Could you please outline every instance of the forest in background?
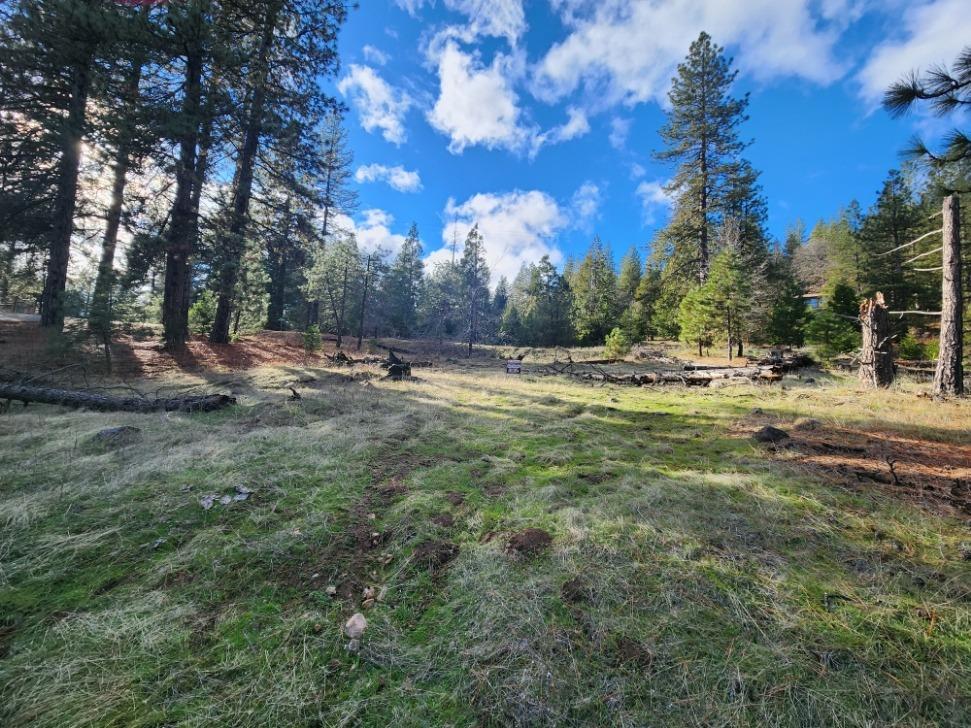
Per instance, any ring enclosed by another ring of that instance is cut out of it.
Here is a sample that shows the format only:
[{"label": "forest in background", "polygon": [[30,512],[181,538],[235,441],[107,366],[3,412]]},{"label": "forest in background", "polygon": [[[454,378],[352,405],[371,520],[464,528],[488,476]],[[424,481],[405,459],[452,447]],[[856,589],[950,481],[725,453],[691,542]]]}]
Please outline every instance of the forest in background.
[{"label": "forest in background", "polygon": [[[659,138],[640,142],[676,171],[666,191],[672,200],[671,219],[644,252],[632,244],[618,261],[610,246],[594,238],[586,254],[558,269],[545,257],[492,287],[479,228],[453,243],[452,259],[427,268],[420,232],[414,224],[399,251],[365,250],[338,222],[357,208],[343,106],[321,88],[338,70],[337,38],[350,6],[326,0],[202,0],[131,7],[106,0],[19,0],[3,10],[0,65],[0,302],[38,303],[45,328],[60,332],[66,317],[85,319],[85,334],[104,342],[125,322],[159,321],[167,348],[180,349],[191,334],[205,334],[216,344],[260,328],[304,331],[311,345],[322,331],[343,339],[388,336],[458,340],[536,346],[605,344],[619,355],[646,338],[679,338],[702,352],[717,347],[741,357],[747,344],[814,345],[825,358],[856,349],[860,344],[859,300],[882,291],[891,311],[938,311],[941,306],[940,246],[934,236],[943,197],[969,187],[971,160],[965,138],[956,132],[942,156],[921,148],[886,180],[868,209],[851,200],[837,217],[808,227],[796,220],[783,241],[770,239],[759,173],[745,157],[748,96],[733,96],[733,62],[705,32],[692,44],[672,83],[667,119]],[[962,104],[971,78],[971,53],[965,52],[948,75],[905,81],[888,94],[888,108],[899,112],[916,101],[931,100],[942,114]],[[909,314],[894,317],[894,335],[905,358],[934,358],[935,318]],[[820,296],[819,310],[807,308],[805,294]],[[95,251],[91,266],[77,260],[86,249]],[[906,248],[900,246],[926,234],[922,243]]]}]

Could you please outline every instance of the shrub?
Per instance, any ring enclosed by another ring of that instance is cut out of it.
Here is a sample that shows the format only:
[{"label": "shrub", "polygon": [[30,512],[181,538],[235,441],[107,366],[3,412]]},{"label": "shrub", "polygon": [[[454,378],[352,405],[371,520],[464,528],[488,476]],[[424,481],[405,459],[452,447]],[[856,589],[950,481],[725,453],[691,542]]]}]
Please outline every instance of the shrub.
[{"label": "shrub", "polygon": [[210,330],[215,316],[217,301],[215,294],[212,291],[204,290],[190,308],[188,315],[189,328],[193,333],[200,334],[204,333]]},{"label": "shrub", "polygon": [[606,336],[605,347],[605,356],[609,358],[621,358],[627,355],[631,349],[631,342],[627,334],[620,327],[616,327]]},{"label": "shrub", "polygon": [[316,351],[320,349],[322,340],[320,330],[317,324],[311,324],[303,334],[303,344],[305,349],[308,353]]},{"label": "shrub", "polygon": [[927,348],[925,344],[917,340],[910,331],[904,337],[900,339],[898,346],[898,357],[905,360],[925,360],[927,357]]},{"label": "shrub", "polygon": [[825,359],[830,359],[838,355],[856,350],[861,344],[861,336],[854,322],[830,310],[822,310],[814,313],[806,328],[806,341],[815,346],[818,354]]}]

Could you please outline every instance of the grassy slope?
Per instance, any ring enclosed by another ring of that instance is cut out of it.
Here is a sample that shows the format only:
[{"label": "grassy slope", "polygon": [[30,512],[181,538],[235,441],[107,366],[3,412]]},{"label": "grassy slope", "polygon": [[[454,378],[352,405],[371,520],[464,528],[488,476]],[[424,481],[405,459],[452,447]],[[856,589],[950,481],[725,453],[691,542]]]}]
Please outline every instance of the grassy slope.
[{"label": "grassy slope", "polygon": [[[33,407],[0,416],[0,725],[127,725],[720,725],[966,725],[971,719],[971,608],[967,525],[873,493],[851,492],[768,458],[732,429],[757,406],[787,422],[799,415],[868,422],[953,442],[968,438],[971,406],[939,408],[899,394],[864,396],[851,410],[840,387],[802,391],[741,387],[708,391],[597,388],[551,379],[422,370],[419,384],[343,382],[327,375],[301,402],[285,403],[278,387],[294,377],[294,369],[251,371],[242,387],[250,396],[232,411],[200,416],[103,415]],[[365,612],[370,622],[359,655],[346,651],[339,627],[361,604],[362,588],[387,587],[383,602]],[[526,527],[542,527],[554,535],[553,548],[533,558],[505,552],[509,534]],[[90,442],[92,432],[117,423],[142,427],[143,442],[107,452]],[[197,501],[202,494],[229,492],[239,483],[257,491],[250,500],[204,511]],[[428,540],[458,543],[458,557],[439,567]],[[444,512],[455,517],[451,527],[431,521]]]}]

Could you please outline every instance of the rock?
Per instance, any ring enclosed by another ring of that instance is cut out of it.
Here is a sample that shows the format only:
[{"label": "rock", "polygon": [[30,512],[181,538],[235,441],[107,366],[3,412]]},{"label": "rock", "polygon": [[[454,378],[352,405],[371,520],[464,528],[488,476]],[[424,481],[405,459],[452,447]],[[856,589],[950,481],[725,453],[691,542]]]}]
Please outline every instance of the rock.
[{"label": "rock", "polygon": [[763,443],[778,443],[789,438],[789,434],[781,429],[771,426],[766,426],[754,433],[753,438],[757,441]]},{"label": "rock", "polygon": [[337,592],[337,588],[333,585],[330,585],[326,587],[325,591],[328,596],[336,596]]},{"label": "rock", "polygon": [[347,621],[344,626],[344,631],[347,637],[354,641],[359,641],[363,635],[367,627],[367,621],[363,614],[359,613],[354,613]]},{"label": "rock", "polygon": [[124,446],[132,444],[140,439],[141,428],[130,426],[119,426],[103,429],[94,435],[93,440],[100,444],[108,446]]},{"label": "rock", "polygon": [[810,418],[800,418],[793,424],[793,429],[797,431],[813,431],[820,428],[821,424],[818,420]]}]

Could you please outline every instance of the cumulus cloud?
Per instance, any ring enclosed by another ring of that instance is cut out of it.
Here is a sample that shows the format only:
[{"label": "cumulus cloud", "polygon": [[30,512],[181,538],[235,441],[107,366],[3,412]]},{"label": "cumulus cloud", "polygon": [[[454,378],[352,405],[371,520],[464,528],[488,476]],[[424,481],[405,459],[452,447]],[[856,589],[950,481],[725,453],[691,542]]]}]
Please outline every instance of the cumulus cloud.
[{"label": "cumulus cloud", "polygon": [[571,107],[567,109],[568,117],[566,122],[545,132],[532,134],[530,146],[530,157],[534,157],[543,146],[559,144],[587,134],[591,128],[585,112],[581,109]]},{"label": "cumulus cloud", "polygon": [[426,261],[426,266],[450,259],[453,238],[458,241],[457,255],[461,255],[463,242],[469,230],[477,223],[484,241],[486,259],[491,272],[493,286],[502,275],[512,279],[523,264],[537,261],[547,254],[555,265],[562,260],[562,254],[552,241],[555,233],[567,224],[568,219],[554,199],[545,193],[537,190],[525,191],[517,190],[502,194],[479,193],[459,204],[453,199],[448,200],[444,215],[451,220],[442,231],[443,247],[431,254]]},{"label": "cumulus cloud", "polygon": [[603,200],[603,195],[599,186],[591,181],[586,181],[576,190],[571,199],[571,213],[574,227],[584,230],[592,230],[594,221],[599,217],[599,210]]},{"label": "cumulus cloud", "polygon": [[897,36],[877,46],[857,76],[862,96],[871,108],[875,108],[881,101],[884,93],[891,84],[910,74],[914,70],[926,70],[934,66],[951,64],[971,39],[971,13],[968,8],[967,0],[933,0],[910,6],[903,12],[902,21],[898,25],[901,30]]},{"label": "cumulus cloud", "polygon": [[842,27],[831,19],[842,0],[826,0],[827,15],[820,10],[818,0],[747,0],[744,4],[719,0],[606,0],[600,3],[583,0],[559,0],[553,4],[571,29],[569,36],[548,51],[537,66],[533,93],[547,101],[556,101],[582,86],[597,92],[606,104],[621,102],[631,105],[652,100],[664,103],[670,79],[690,44],[702,30],[709,29],[719,44],[733,47],[740,70],[760,80],[791,76],[825,84],[840,78],[846,70],[833,54]]},{"label": "cumulus cloud", "polygon": [[355,236],[360,251],[367,253],[381,252],[393,255],[401,248],[405,240],[405,236],[391,232],[390,228],[394,221],[393,216],[385,211],[378,209],[366,209],[361,214],[361,219],[357,220],[347,215],[342,214],[333,218],[337,229]]},{"label": "cumulus cloud", "polygon": [[338,86],[340,93],[349,98],[358,111],[362,127],[369,132],[380,130],[385,140],[398,145],[406,141],[407,136],[404,124],[405,115],[414,102],[406,93],[395,88],[382,79],[374,69],[368,66],[352,64],[348,74],[339,81]]},{"label": "cumulus cloud", "polygon": [[515,72],[516,58],[498,52],[491,65],[484,66],[478,55],[464,52],[455,40],[449,39],[429,52],[437,65],[440,84],[438,99],[427,115],[428,122],[437,130],[450,138],[449,152],[460,153],[468,146],[482,145],[489,149],[504,148],[515,151],[523,149],[535,132],[521,125],[521,115],[511,78]]},{"label": "cumulus cloud", "polygon": [[642,218],[645,225],[652,225],[659,221],[660,217],[667,214],[673,205],[673,200],[665,188],[667,183],[660,181],[642,181],[636,188],[635,193],[640,199],[642,207]]},{"label": "cumulus cloud", "polygon": [[389,55],[372,45],[368,44],[362,47],[362,51],[363,55],[366,61],[382,66],[387,64],[390,59]]},{"label": "cumulus cloud", "polygon": [[627,140],[632,123],[632,119],[619,117],[616,117],[611,120],[610,126],[609,141],[612,147],[618,151],[623,150]]},{"label": "cumulus cloud", "polygon": [[[444,0],[444,5],[447,9],[466,15],[467,23],[462,26],[452,26],[449,31],[460,36],[469,43],[474,37],[482,35],[506,38],[511,45],[515,45],[527,27],[525,13],[522,0]],[[435,0],[395,0],[396,4],[413,17],[417,17],[421,8],[426,5],[435,6]]]},{"label": "cumulus cloud", "polygon": [[393,188],[401,192],[417,192],[423,189],[419,173],[415,171],[410,171],[399,165],[391,167],[375,163],[358,167],[353,178],[359,183],[383,181]]}]

